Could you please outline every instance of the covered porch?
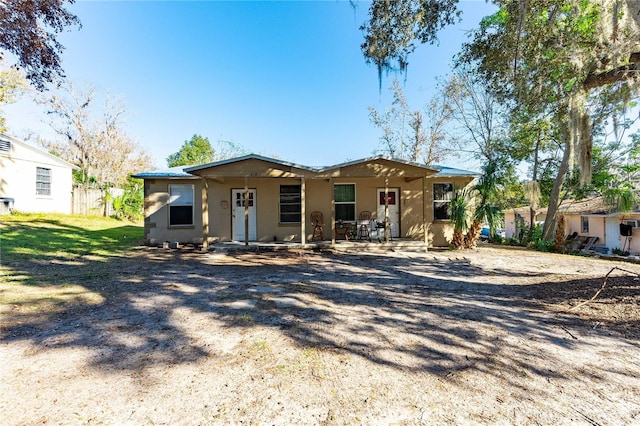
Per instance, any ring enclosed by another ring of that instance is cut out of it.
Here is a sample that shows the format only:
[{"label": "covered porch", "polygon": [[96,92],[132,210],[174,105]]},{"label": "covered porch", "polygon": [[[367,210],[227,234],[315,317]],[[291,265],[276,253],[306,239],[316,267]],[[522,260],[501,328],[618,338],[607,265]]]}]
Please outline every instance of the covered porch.
[{"label": "covered porch", "polygon": [[[431,201],[427,184],[428,177],[437,173],[436,169],[377,157],[338,165],[322,169],[316,169],[253,155],[186,169],[185,172],[201,177],[202,246],[205,250],[211,243],[221,247],[234,246],[240,243],[248,247],[273,248],[296,245],[303,248],[347,246],[357,243],[361,245],[370,241],[340,241],[347,237],[346,228],[354,228],[356,235],[360,224],[357,220],[363,211],[371,212],[377,222],[384,224],[381,239],[379,230],[371,239],[378,246],[378,238],[387,244],[416,241],[426,248],[429,240],[429,229],[433,218],[429,208]],[[282,203],[282,186],[295,189],[294,196],[284,194],[294,209],[284,214]],[[228,211],[220,211],[219,204],[225,194],[231,194]],[[312,213],[321,213],[323,223],[312,223]],[[322,226],[321,241],[313,229]],[[224,230],[225,215],[232,228]],[[212,231],[211,221],[216,221],[217,229]],[[291,217],[291,223],[284,222]]]}]

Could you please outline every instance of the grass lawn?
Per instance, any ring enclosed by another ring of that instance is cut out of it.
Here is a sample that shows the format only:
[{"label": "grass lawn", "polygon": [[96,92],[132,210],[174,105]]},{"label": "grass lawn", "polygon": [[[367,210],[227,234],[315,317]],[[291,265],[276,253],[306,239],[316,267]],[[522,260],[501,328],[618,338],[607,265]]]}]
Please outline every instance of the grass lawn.
[{"label": "grass lawn", "polygon": [[[47,308],[61,307],[63,304],[76,301],[95,303],[103,299],[77,284],[71,284],[68,274],[60,274],[54,266],[59,264],[76,265],[75,272],[84,276],[84,280],[95,280],[114,266],[105,261],[124,256],[133,247],[140,245],[143,240],[143,224],[122,221],[110,218],[63,215],[59,214],[12,214],[0,217],[0,303],[4,308],[11,307],[15,310],[32,312]],[[78,275],[72,280],[78,283]]]}]

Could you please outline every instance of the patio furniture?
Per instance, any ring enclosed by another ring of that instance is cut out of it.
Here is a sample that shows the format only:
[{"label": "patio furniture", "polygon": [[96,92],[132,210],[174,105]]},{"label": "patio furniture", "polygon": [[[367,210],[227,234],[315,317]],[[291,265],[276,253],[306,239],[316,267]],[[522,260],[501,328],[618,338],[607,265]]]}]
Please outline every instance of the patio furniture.
[{"label": "patio furniture", "polygon": [[312,241],[315,241],[318,237],[322,240],[324,240],[324,236],[323,227],[324,226],[323,219],[323,214],[318,211],[313,211],[310,216],[313,227],[313,232]]},{"label": "patio furniture", "polygon": [[365,239],[371,241],[370,229],[372,214],[370,211],[362,211],[359,215],[357,223],[357,239]]},{"label": "patio furniture", "polygon": [[[375,231],[377,236],[378,242],[386,241],[386,236],[385,234],[387,222],[385,221],[381,222],[377,221],[376,220],[374,224],[375,228]],[[389,240],[392,241],[391,232],[391,224],[389,224]],[[372,228],[372,233],[373,231],[373,226]]]}]

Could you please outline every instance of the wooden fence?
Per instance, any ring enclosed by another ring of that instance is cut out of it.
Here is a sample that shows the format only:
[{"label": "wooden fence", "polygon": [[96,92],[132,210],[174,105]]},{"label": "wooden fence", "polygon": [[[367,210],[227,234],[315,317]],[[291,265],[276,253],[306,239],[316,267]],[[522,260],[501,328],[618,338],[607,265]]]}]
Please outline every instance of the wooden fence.
[{"label": "wooden fence", "polygon": [[[108,217],[114,214],[113,205],[110,201],[105,207],[106,195],[106,191],[98,188],[85,188],[77,186],[73,187],[72,204],[72,214],[90,216],[104,216]],[[108,190],[112,197],[122,196],[124,193],[124,189],[115,188],[111,188]]]},{"label": "wooden fence", "polygon": [[101,216],[105,214],[105,207],[104,203],[105,199],[105,193],[103,190],[95,188],[91,188],[73,187],[72,208],[72,213],[78,215],[86,215]]}]

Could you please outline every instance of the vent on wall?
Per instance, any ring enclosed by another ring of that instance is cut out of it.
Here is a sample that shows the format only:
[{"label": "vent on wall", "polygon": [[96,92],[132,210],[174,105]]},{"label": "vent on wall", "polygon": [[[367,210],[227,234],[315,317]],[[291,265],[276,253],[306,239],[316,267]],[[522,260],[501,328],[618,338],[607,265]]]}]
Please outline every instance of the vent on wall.
[{"label": "vent on wall", "polygon": [[11,149],[11,142],[9,141],[0,139],[0,153],[9,153]]}]

